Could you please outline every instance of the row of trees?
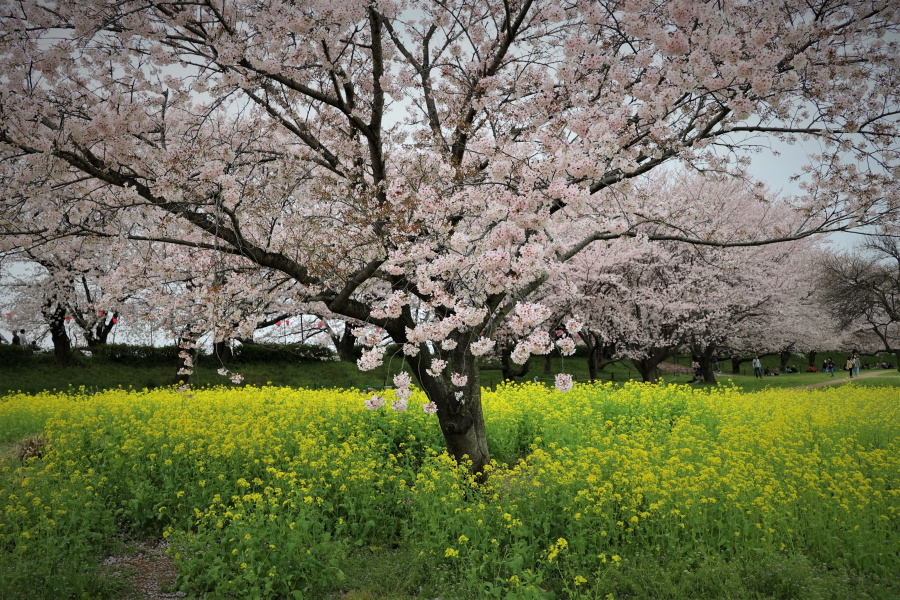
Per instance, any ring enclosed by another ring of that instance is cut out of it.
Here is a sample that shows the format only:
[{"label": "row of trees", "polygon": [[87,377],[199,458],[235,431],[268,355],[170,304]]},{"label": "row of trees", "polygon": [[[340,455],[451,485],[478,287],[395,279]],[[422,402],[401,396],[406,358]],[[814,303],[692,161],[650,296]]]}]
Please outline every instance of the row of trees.
[{"label": "row of trees", "polygon": [[[359,364],[365,369],[381,362],[386,337],[401,346],[412,372],[433,403],[450,453],[480,469],[488,459],[477,364],[489,351],[510,346],[509,360],[516,365],[555,346],[569,352],[581,331],[596,344],[643,348],[652,359],[689,340],[703,356],[734,328],[730,313],[756,314],[777,303],[764,297],[776,278],[795,284],[775,243],[876,223],[893,226],[897,215],[898,9],[893,0],[721,2],[610,0],[341,1],[51,0],[0,6],[0,253],[39,262],[61,292],[41,296],[41,313],[57,325],[75,313],[64,307],[74,271],[104,279],[91,293],[93,308],[116,313],[124,303],[144,304],[148,317],[164,306],[186,355],[205,330],[217,341],[245,336],[273,317],[327,311],[363,325],[351,330],[367,348]],[[749,181],[743,159],[774,141],[794,142],[797,136],[816,138],[821,149],[801,175],[802,194],[779,198]],[[753,265],[770,267],[755,296],[734,285]],[[771,328],[787,330],[795,319],[776,310]],[[606,306],[589,319],[584,304]]]}]

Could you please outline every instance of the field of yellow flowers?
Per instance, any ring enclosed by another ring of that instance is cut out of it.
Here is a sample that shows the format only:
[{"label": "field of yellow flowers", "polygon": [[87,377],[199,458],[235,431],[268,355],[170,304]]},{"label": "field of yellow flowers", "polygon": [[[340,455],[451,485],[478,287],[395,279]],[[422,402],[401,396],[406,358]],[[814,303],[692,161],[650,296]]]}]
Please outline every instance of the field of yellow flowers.
[{"label": "field of yellow flowers", "polygon": [[[4,461],[0,478],[0,590],[15,590],[15,597],[102,597],[100,562],[118,538],[165,537],[179,572],[178,587],[194,598],[339,598],[361,586],[361,573],[400,571],[405,589],[374,598],[778,598],[899,597],[900,406],[897,389],[856,387],[816,390],[774,390],[745,394],[734,388],[710,390],[633,383],[623,386],[579,385],[565,394],[536,385],[511,385],[485,392],[484,407],[494,461],[487,483],[479,485],[445,456],[435,418],[420,411],[394,412],[388,407],[368,411],[358,391],[313,391],[270,387],[237,389],[112,391],[95,394],[13,395],[0,399],[0,440],[40,430],[46,443],[40,458]],[[426,402],[414,395],[411,407]]]}]

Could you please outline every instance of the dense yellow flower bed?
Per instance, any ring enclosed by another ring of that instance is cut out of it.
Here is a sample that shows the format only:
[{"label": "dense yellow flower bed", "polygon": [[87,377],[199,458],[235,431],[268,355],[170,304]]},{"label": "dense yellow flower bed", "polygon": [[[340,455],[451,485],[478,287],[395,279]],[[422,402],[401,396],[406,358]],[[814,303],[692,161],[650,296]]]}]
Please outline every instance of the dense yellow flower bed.
[{"label": "dense yellow flower bed", "polygon": [[[631,384],[623,387],[578,385],[566,395],[537,385],[508,386],[484,394],[484,407],[494,461],[487,485],[477,486],[443,454],[435,418],[420,411],[366,410],[359,392],[256,388],[199,390],[188,396],[171,390],[105,392],[95,395],[9,396],[0,401],[0,424],[36,415],[51,446],[43,458],[24,467],[6,466],[0,485],[0,546],[4,561],[32,561],[48,548],[87,558],[93,545],[121,530],[168,537],[187,591],[311,598],[342,578],[341,561],[356,552],[399,546],[445,577],[470,581],[459,595],[529,597],[529,590],[555,590],[566,597],[604,597],[616,571],[646,556],[667,561],[697,553],[737,558],[799,551],[825,563],[885,574],[898,567],[898,475],[900,471],[900,407],[896,389],[855,387],[821,390],[774,390],[742,395],[737,389],[699,391],[684,387]],[[409,404],[418,407],[426,400],[419,394]]]}]

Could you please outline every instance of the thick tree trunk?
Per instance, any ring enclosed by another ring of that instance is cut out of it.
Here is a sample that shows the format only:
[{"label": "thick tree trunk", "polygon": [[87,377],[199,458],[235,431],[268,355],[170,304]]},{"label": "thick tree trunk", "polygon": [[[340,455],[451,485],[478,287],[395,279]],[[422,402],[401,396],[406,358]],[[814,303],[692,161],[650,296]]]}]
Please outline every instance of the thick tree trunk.
[{"label": "thick tree trunk", "polygon": [[780,372],[784,373],[788,365],[788,363],[793,353],[789,350],[784,350],[779,353],[780,368]]},{"label": "thick tree trunk", "polygon": [[[481,401],[481,387],[477,359],[466,350],[465,345],[460,343],[460,347],[451,353],[449,363],[444,373],[437,377],[430,375],[425,371],[431,366],[431,357],[422,352],[411,362],[421,386],[430,400],[437,406],[438,421],[445,440],[448,453],[461,465],[471,460],[470,470],[474,473],[483,473],[484,467],[490,460]],[[467,376],[466,384],[461,387],[453,386],[449,378],[450,371]]]},{"label": "thick tree trunk", "polygon": [[716,346],[711,343],[704,346],[702,342],[696,341],[692,341],[690,348],[692,354],[693,360],[696,360],[702,373],[703,381],[717,386],[717,382],[712,364],[712,357],[716,352]]},{"label": "thick tree trunk", "polygon": [[544,359],[543,374],[545,375],[549,375],[553,373],[553,368],[552,353],[546,354]]},{"label": "thick tree trunk", "polygon": [[520,365],[513,362],[510,357],[511,351],[508,347],[501,350],[501,368],[504,381],[505,380],[512,380],[517,377],[524,377],[529,373],[531,360],[530,357],[524,364]]},{"label": "thick tree trunk", "polygon": [[86,342],[89,349],[94,350],[103,345],[107,344],[109,336],[118,319],[118,313],[114,313],[110,316],[104,315],[92,324],[83,319],[75,319],[79,324],[84,323],[83,328]]},{"label": "thick tree trunk", "polygon": [[717,385],[717,381],[715,375],[712,365],[712,357],[715,352],[715,346],[711,346],[706,348],[698,354],[698,361],[703,374],[704,381],[713,385]]},{"label": "thick tree trunk", "polygon": [[223,363],[227,363],[231,361],[233,354],[229,340],[221,340],[213,343],[213,356]]},{"label": "thick tree trunk", "polygon": [[642,378],[642,381],[647,382],[656,382],[659,378],[659,374],[658,363],[646,359],[638,360],[632,359],[632,362],[638,371]]},{"label": "thick tree trunk", "polygon": [[808,366],[812,366],[815,367],[816,365],[816,360],[817,352],[815,351],[809,351],[807,354],[807,358]]},{"label": "thick tree trunk", "polygon": [[669,356],[670,350],[668,349],[656,349],[647,357],[643,359],[630,359],[640,374],[644,382],[654,383],[659,380],[660,376],[658,365],[662,362]]},{"label": "thick tree trunk", "polygon": [[354,354],[354,350],[356,342],[356,338],[351,332],[351,327],[345,323],[344,330],[340,338],[333,339],[338,356],[341,361],[350,362],[355,362],[356,358]]},{"label": "thick tree trunk", "polygon": [[607,365],[617,361],[614,358],[616,350],[614,343],[604,342],[601,336],[596,332],[583,329],[581,336],[588,350],[587,360],[590,380],[597,381],[599,376],[599,372]]},{"label": "thick tree trunk", "polygon": [[700,361],[701,368],[703,372],[704,381],[713,385],[717,385],[718,383],[716,379],[714,371],[712,365],[711,356],[702,356]]},{"label": "thick tree trunk", "polygon": [[72,351],[70,339],[65,328],[65,323],[64,312],[50,320],[49,327],[54,350],[54,354],[55,362],[58,366],[65,367],[73,366],[75,363]]},{"label": "thick tree trunk", "polygon": [[740,365],[751,360],[751,358],[743,358],[735,356],[731,358],[732,366],[732,372],[735,376],[740,374]]},{"label": "thick tree trunk", "polygon": [[75,363],[71,347],[71,342],[65,327],[66,308],[64,304],[55,303],[55,299],[51,298],[46,301],[42,308],[42,313],[45,320],[49,327],[51,338],[54,348],[54,355],[56,366],[65,367],[73,366]]}]

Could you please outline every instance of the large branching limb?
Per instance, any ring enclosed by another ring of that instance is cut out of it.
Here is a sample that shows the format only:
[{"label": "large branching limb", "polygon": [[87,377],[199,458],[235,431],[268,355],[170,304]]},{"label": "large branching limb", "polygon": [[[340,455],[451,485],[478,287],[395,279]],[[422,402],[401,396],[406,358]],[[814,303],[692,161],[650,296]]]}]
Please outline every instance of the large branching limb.
[{"label": "large branching limb", "polygon": [[381,81],[385,71],[383,48],[383,39],[382,20],[371,4],[368,8],[370,31],[372,39],[371,53],[372,59],[372,82],[373,88],[371,113],[367,129],[369,133],[366,137],[368,145],[373,181],[373,187],[381,205],[387,202],[386,186],[382,185],[387,180],[387,168],[384,155],[381,133],[385,107],[385,94]]},{"label": "large branching limb", "polygon": [[520,298],[527,297],[543,285],[550,276],[546,274],[535,279],[518,291],[515,297],[511,299],[510,294],[504,292],[490,295],[485,302],[488,309],[488,316],[483,326],[485,331],[493,332],[513,309]]},{"label": "large branching limb", "polygon": [[354,308],[351,303],[352,295],[364,284],[372,278],[372,277],[384,263],[384,259],[379,258],[372,260],[360,269],[347,281],[342,290],[333,297],[327,303],[329,309],[336,313],[343,314],[366,321],[369,316],[368,308],[364,317],[348,314],[344,311],[349,308]]},{"label": "large branching limb", "polygon": [[289,119],[274,107],[271,102],[257,94],[252,90],[244,88],[244,91],[255,103],[261,107],[283,127],[301,140],[308,147],[321,157],[315,163],[342,177],[347,176],[339,158],[324,145],[310,130],[305,124]]},{"label": "large branching limb", "polygon": [[395,46],[417,73],[421,81],[423,95],[429,127],[435,140],[440,140],[447,154],[450,150],[449,145],[443,135],[442,126],[434,97],[430,73],[431,66],[429,53],[430,41],[437,29],[436,25],[431,25],[422,42],[422,58],[420,62],[405,45],[395,31],[391,22],[382,15],[379,15],[385,28]]},{"label": "large branching limb", "polygon": [[53,155],[75,168],[91,175],[99,180],[120,188],[131,188],[142,198],[165,211],[189,222],[201,230],[221,240],[236,250],[243,256],[259,265],[281,271],[293,277],[300,283],[306,285],[314,285],[318,283],[317,279],[311,276],[306,268],[283,254],[270,252],[248,241],[240,235],[240,232],[225,226],[211,215],[190,211],[191,204],[171,202],[154,194],[148,186],[136,178],[125,176],[107,166],[87,149],[81,149],[77,152],[58,149],[53,151]]},{"label": "large branching limb", "polygon": [[[462,165],[467,146],[472,125],[478,112],[474,105],[474,101],[480,98],[484,92],[477,82],[468,89],[462,105],[468,107],[463,118],[454,130],[450,147],[450,160],[452,164],[458,167]],[[498,42],[493,58],[489,64],[478,74],[478,80],[493,76],[498,72],[507,56],[533,3],[533,0],[525,0],[519,8],[518,13],[511,21],[509,28]]]}]

